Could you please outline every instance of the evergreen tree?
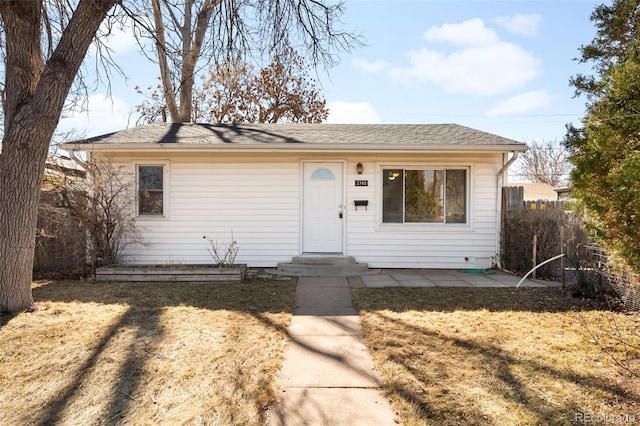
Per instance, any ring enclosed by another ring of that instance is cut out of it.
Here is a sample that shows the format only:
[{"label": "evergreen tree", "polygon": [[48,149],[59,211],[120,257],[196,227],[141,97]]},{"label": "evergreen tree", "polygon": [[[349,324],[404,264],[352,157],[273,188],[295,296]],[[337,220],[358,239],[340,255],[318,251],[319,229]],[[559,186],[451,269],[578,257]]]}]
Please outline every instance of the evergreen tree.
[{"label": "evergreen tree", "polygon": [[591,76],[580,75],[573,78],[572,83],[578,95],[585,95],[589,101],[581,129],[569,125],[564,141],[570,152],[570,161],[575,165],[571,175],[574,196],[585,209],[589,227],[607,248],[620,254],[635,271],[640,271],[640,189],[640,58],[638,54],[639,38],[640,0],[616,0],[609,6],[601,5],[596,8],[591,18],[598,30],[595,38],[589,45],[581,47],[581,62],[593,62],[595,74]]}]

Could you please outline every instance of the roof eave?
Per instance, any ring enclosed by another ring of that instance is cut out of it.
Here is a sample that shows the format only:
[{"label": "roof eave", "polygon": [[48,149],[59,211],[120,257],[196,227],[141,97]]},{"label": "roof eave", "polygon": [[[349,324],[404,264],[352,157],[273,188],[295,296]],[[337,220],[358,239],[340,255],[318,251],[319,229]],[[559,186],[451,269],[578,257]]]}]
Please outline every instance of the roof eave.
[{"label": "roof eave", "polygon": [[156,144],[114,144],[68,143],[61,146],[65,150],[90,152],[90,151],[127,152],[148,152],[152,151],[161,152],[266,152],[274,153],[281,152],[324,152],[330,151],[337,152],[385,152],[392,153],[415,152],[464,152],[468,153],[479,152],[524,152],[528,147],[523,144],[466,145],[436,145],[432,146],[416,145],[405,145],[391,144],[387,145],[375,144],[337,144],[333,145],[319,144],[299,144],[270,146],[264,145],[221,145],[164,143]]}]

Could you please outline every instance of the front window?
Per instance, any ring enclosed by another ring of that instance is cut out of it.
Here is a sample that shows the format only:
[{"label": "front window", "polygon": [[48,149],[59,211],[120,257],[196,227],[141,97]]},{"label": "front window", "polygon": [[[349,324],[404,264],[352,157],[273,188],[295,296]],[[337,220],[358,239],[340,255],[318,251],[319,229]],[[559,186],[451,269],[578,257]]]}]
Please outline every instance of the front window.
[{"label": "front window", "polygon": [[383,223],[467,223],[467,169],[406,169],[398,168],[396,169],[383,169]]},{"label": "front window", "polygon": [[163,215],[164,211],[164,187],[163,183],[164,179],[164,173],[163,166],[156,166],[140,165],[138,168],[138,211],[139,215]]}]

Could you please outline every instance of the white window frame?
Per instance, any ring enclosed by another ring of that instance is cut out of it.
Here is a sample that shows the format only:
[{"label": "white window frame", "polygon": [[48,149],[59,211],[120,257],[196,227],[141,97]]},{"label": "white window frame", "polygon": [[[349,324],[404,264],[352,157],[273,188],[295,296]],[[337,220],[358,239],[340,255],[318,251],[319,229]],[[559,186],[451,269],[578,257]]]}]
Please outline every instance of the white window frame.
[{"label": "white window frame", "polygon": [[[135,217],[139,219],[148,219],[152,220],[157,219],[164,219],[168,218],[169,214],[169,161],[165,160],[159,161],[143,161],[134,161],[135,187]],[[140,213],[140,207],[139,198],[140,190],[139,167],[163,167],[163,210],[162,214],[150,214]]]},{"label": "white window frame", "polygon": [[[377,163],[376,184],[378,188],[376,192],[378,199],[376,217],[377,215],[377,229],[381,230],[408,231],[413,232],[423,230],[428,231],[469,230],[473,229],[474,218],[473,213],[473,164],[468,163]],[[384,171],[388,169],[417,170],[466,170],[466,213],[466,223],[460,223],[432,222],[427,223],[407,222],[383,222],[383,207],[384,191],[383,187]]]}]

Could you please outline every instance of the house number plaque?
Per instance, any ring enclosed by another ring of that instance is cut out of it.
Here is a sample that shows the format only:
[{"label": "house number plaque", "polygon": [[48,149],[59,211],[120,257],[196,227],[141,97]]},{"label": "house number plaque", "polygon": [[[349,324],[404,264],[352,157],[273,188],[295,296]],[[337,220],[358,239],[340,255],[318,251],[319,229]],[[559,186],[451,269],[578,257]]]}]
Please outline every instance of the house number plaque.
[{"label": "house number plaque", "polygon": [[361,186],[368,186],[368,180],[355,180],[355,185],[356,187]]}]

